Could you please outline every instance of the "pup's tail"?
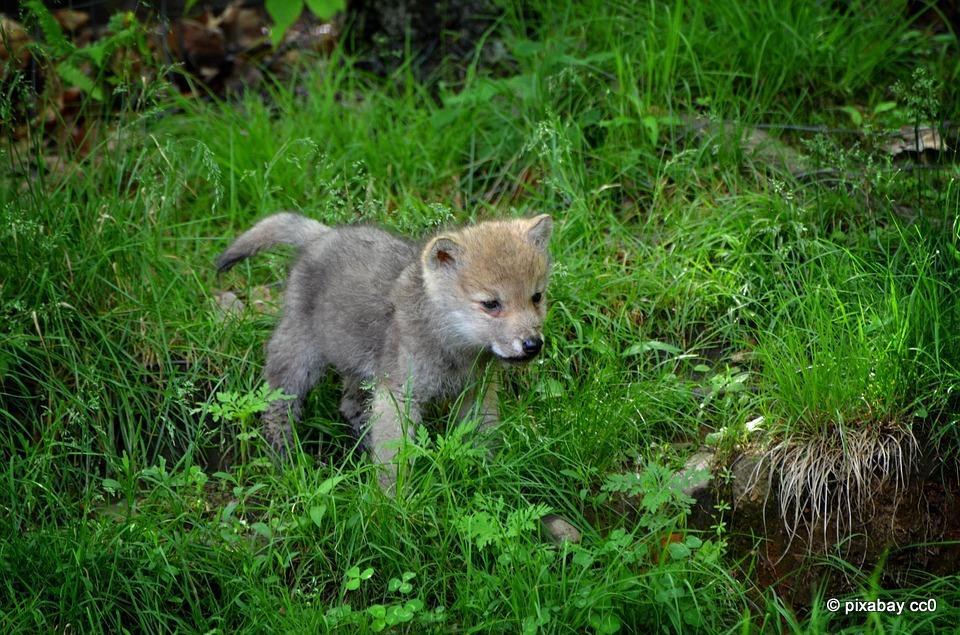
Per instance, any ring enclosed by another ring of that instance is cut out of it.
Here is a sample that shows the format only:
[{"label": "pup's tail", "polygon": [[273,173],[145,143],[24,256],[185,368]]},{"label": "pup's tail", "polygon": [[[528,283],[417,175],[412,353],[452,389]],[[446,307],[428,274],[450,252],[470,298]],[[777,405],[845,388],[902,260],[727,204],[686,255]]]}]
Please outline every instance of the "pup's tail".
[{"label": "pup's tail", "polygon": [[282,212],[263,219],[236,239],[216,260],[218,273],[226,272],[238,262],[260,251],[278,244],[287,244],[300,248],[327,232],[329,228],[315,220],[294,213]]}]

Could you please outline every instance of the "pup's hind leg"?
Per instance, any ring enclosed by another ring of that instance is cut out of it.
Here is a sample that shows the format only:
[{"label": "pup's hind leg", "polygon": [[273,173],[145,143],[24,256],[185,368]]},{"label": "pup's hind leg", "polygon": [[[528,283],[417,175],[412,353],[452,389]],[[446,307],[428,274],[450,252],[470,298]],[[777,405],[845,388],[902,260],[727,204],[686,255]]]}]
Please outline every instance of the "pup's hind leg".
[{"label": "pup's hind leg", "polygon": [[303,402],[307,394],[317,381],[325,364],[313,338],[301,328],[297,328],[293,320],[283,319],[268,343],[265,375],[270,388],[281,388],[285,394],[295,397],[291,400],[277,400],[270,405],[262,417],[265,438],[279,455],[285,456],[292,443],[291,421],[299,421]]},{"label": "pup's hind leg", "polygon": [[342,377],[343,391],[339,409],[341,414],[351,425],[359,441],[364,442],[363,436],[366,430],[366,424],[369,417],[369,412],[368,408],[370,399],[368,392],[361,386],[362,380],[354,376],[346,376]]}]

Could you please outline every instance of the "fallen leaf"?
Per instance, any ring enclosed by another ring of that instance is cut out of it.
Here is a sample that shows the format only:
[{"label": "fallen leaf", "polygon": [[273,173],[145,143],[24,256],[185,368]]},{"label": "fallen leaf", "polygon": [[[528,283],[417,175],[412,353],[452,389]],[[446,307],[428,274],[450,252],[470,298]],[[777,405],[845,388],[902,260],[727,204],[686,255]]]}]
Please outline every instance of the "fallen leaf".
[{"label": "fallen leaf", "polygon": [[265,314],[276,314],[279,308],[272,294],[270,287],[262,285],[251,288],[248,299],[252,308],[256,313]]},{"label": "fallen leaf", "polygon": [[[13,60],[16,68],[23,68],[29,59],[29,54],[27,47],[31,40],[26,30],[19,23],[4,16],[0,15],[0,61]],[[1,77],[5,77],[7,64],[0,64],[2,71]]]},{"label": "fallen leaf", "polygon": [[946,145],[943,141],[937,129],[929,126],[920,127],[910,126],[904,126],[898,132],[891,135],[892,139],[884,148],[887,153],[896,156],[905,152],[921,153],[927,150],[932,150],[938,152],[946,149]]},{"label": "fallen leaf", "polygon": [[54,12],[54,17],[63,29],[68,32],[74,32],[79,30],[89,22],[91,16],[86,12],[67,8],[58,10]]},{"label": "fallen leaf", "polygon": [[174,26],[168,34],[168,43],[170,48],[175,54],[194,68],[210,67],[219,68],[226,58],[225,38],[221,30],[217,27],[212,28],[201,22],[196,20],[184,18],[176,22]]},{"label": "fallen leaf", "polygon": [[261,11],[251,8],[243,8],[239,2],[233,2],[226,8],[221,16],[221,28],[228,42],[237,50],[246,52],[262,46],[268,43],[269,30],[266,24],[265,17]]}]

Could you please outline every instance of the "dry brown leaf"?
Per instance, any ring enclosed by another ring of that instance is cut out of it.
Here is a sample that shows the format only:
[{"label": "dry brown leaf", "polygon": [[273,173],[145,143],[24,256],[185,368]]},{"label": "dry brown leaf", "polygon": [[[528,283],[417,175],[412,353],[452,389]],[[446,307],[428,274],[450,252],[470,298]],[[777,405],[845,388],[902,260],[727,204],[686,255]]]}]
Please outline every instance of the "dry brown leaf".
[{"label": "dry brown leaf", "polygon": [[226,8],[221,16],[221,27],[228,42],[234,45],[237,50],[248,51],[265,45],[269,43],[268,37],[269,31],[265,18],[261,11],[254,9],[243,8],[239,2],[233,2]]},{"label": "dry brown leaf", "polygon": [[937,129],[929,126],[920,127],[910,126],[904,126],[898,132],[893,134],[891,142],[884,147],[885,151],[894,156],[907,152],[921,153],[927,150],[942,151],[946,149],[946,145]]},{"label": "dry brown leaf", "polygon": [[86,12],[67,8],[55,11],[53,16],[64,30],[71,33],[77,31],[84,26],[90,21],[90,15]]},{"label": "dry brown leaf", "polygon": [[273,296],[270,286],[260,285],[250,289],[248,296],[248,301],[253,311],[257,313],[270,315],[278,313],[279,308],[277,301]]},{"label": "dry brown leaf", "polygon": [[24,68],[29,58],[29,54],[26,48],[31,40],[25,28],[17,22],[4,16],[0,15],[0,61],[14,60],[16,68]]},{"label": "dry brown leaf", "polygon": [[189,19],[180,19],[174,26],[168,34],[168,44],[171,50],[182,59],[197,67],[210,67],[219,68],[226,58],[225,38],[220,28],[211,28],[197,20]]}]

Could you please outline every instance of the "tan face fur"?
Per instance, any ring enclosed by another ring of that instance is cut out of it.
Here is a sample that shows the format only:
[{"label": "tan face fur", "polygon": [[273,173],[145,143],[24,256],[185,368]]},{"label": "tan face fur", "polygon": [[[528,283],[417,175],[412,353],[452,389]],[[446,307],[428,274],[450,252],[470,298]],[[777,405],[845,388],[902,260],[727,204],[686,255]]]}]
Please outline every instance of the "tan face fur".
[{"label": "tan face fur", "polygon": [[429,241],[422,254],[423,274],[428,296],[441,317],[444,329],[464,347],[480,347],[507,361],[527,361],[536,356],[542,342],[542,325],[546,310],[546,292],[549,270],[549,256],[547,247],[552,229],[552,220],[548,214],[529,219],[484,222],[456,232],[442,234]]}]

